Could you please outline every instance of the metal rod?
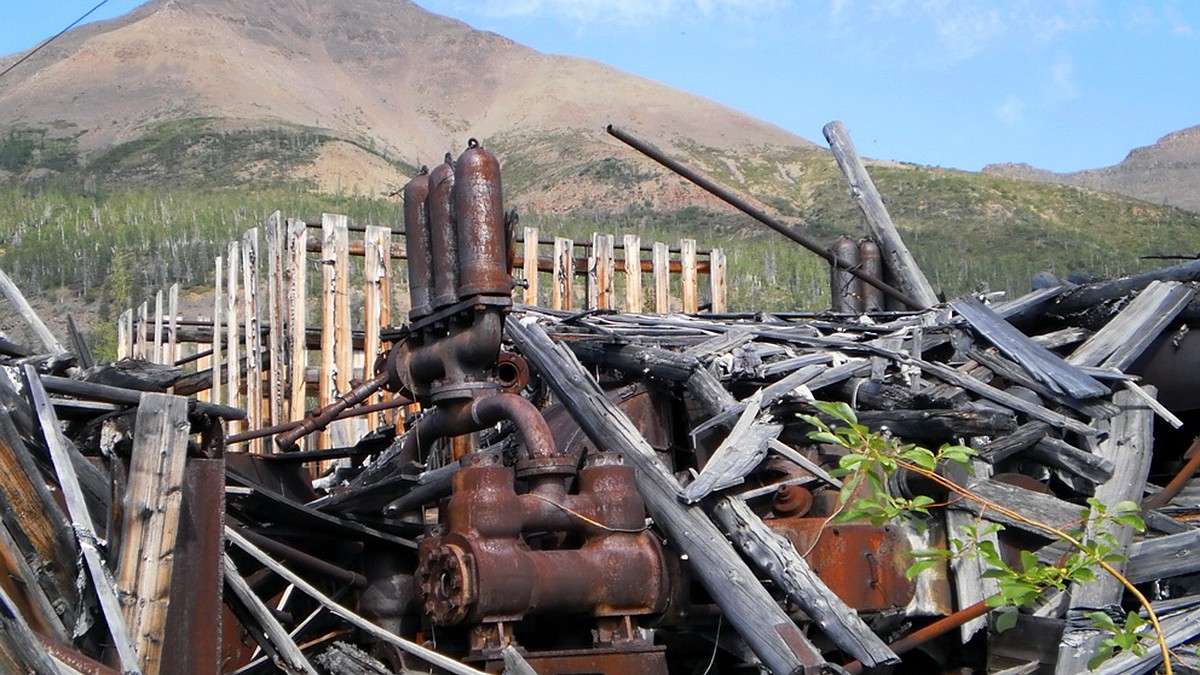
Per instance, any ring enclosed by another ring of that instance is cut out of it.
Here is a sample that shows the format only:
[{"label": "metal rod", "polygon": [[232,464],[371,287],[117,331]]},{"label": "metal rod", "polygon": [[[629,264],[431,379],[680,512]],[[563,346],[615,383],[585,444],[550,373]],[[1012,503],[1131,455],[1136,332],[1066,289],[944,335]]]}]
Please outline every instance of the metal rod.
[{"label": "metal rod", "polygon": [[1143,504],[1143,510],[1147,511],[1156,509],[1165,505],[1183,489],[1200,468],[1200,437],[1197,437],[1185,453],[1185,457],[1190,456],[1189,460],[1162,490],[1146,499]]},{"label": "metal rod", "polygon": [[925,309],[924,305],[878,278],[865,273],[853,266],[845,265],[827,248],[767,214],[738,195],[704,175],[685,166],[651,146],[608,124],[607,132],[614,137],[734,207],[820,256],[832,265],[847,272],[880,290],[890,297],[914,309]]},{"label": "metal rod", "polygon": [[360,589],[368,586],[368,581],[364,576],[343,568],[286,544],[244,527],[232,525],[238,532],[259,547],[269,552],[274,553],[291,561],[296,564]]},{"label": "metal rod", "polygon": [[[994,607],[988,607],[986,599],[967,607],[932,623],[888,645],[896,655],[901,655],[910,651],[934,638],[956,629],[973,620],[988,613]],[[860,675],[863,671],[863,664],[856,660],[842,666],[843,670],[850,675]]]},{"label": "metal rod", "polygon": [[[224,440],[227,445],[239,443],[288,431],[296,428],[301,425],[303,421],[293,421],[247,431],[231,435]],[[334,419],[341,420],[381,411],[402,407],[415,402],[404,398],[396,398],[388,401],[369,405],[350,408],[338,414]]]}]

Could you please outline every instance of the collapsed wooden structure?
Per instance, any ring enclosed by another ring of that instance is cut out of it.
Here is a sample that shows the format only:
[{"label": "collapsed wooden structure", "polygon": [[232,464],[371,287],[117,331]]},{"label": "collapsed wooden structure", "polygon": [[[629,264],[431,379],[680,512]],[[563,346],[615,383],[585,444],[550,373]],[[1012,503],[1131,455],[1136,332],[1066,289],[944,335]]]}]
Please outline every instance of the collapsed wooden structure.
[{"label": "collapsed wooden structure", "polygon": [[[226,447],[223,422],[247,415],[241,408],[176,396],[191,375],[138,360],[96,366],[78,335],[65,347],[42,329],[43,350],[0,343],[0,489],[4,518],[0,554],[0,662],[5,672],[383,673],[404,671],[551,673],[735,672],[1082,673],[1106,636],[1085,618],[1086,612],[1138,609],[1110,577],[1047,593],[1006,632],[989,621],[986,600],[997,592],[975,556],[962,556],[908,578],[914,550],[942,547],[966,525],[995,521],[1006,529],[988,535],[1009,559],[1027,550],[1051,562],[1063,556],[1061,545],[1028,520],[1066,528],[1079,521],[1087,500],[1141,502],[1147,532],[1113,528],[1123,574],[1151,598],[1180,673],[1196,662],[1194,642],[1200,637],[1196,513],[1200,444],[1191,443],[1200,402],[1194,392],[1196,291],[1200,262],[1122,280],[1045,288],[1006,302],[977,298],[931,303],[902,278],[897,294],[932,306],[916,311],[790,315],[646,314],[512,306],[508,267],[463,268],[496,287],[461,292],[379,341],[392,344],[373,381],[424,407],[374,424],[337,447],[235,452]],[[838,520],[840,481],[833,470],[847,450],[809,437],[813,401],[843,401],[874,431],[928,447],[950,442],[975,447],[974,471],[944,476],[1003,509],[986,508],[903,473],[888,478],[895,494],[931,496],[930,516],[878,523]],[[1161,666],[1154,650],[1123,651],[1096,672],[1144,674]],[[338,390],[348,414],[374,409],[362,384]],[[314,460],[338,460],[316,477]]]}]

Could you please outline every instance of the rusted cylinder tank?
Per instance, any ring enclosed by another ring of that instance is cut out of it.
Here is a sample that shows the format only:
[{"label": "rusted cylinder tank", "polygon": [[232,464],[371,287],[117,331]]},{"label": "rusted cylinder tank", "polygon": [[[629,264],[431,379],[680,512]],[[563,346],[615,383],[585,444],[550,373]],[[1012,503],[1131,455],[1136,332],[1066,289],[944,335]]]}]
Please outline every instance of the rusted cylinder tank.
[{"label": "rusted cylinder tank", "polygon": [[862,311],[860,286],[861,282],[854,276],[841,268],[858,266],[859,260],[859,247],[853,240],[843,235],[832,244],[830,250],[836,257],[840,264],[836,266],[831,265],[831,307],[834,312],[856,313]]},{"label": "rusted cylinder tank", "polygon": [[411,302],[412,306],[409,313],[410,321],[415,321],[426,316],[432,312],[431,294],[433,283],[433,272],[430,243],[429,213],[427,199],[429,191],[429,177],[427,168],[422,166],[421,173],[412,179],[403,187],[405,231],[407,250],[407,263]]},{"label": "rusted cylinder tank", "polygon": [[459,258],[458,253],[458,237],[455,219],[453,193],[456,178],[451,156],[447,153],[445,161],[430,172],[427,200],[433,270],[433,308],[437,310],[457,302]]},{"label": "rusted cylinder tank", "polygon": [[[877,279],[883,279],[883,261],[880,247],[873,240],[864,239],[859,242],[858,248],[860,269],[865,273]],[[884,310],[885,302],[885,296],[881,290],[870,284],[865,283],[860,280],[858,284],[862,293],[862,312],[878,312]]]},{"label": "rusted cylinder tank", "polygon": [[458,225],[458,255],[459,275],[458,298],[463,299],[477,295],[511,295],[513,282],[508,262],[508,238],[505,230],[499,162],[492,153],[481,146],[474,138],[468,142],[468,149],[461,154],[455,165],[454,207]]}]

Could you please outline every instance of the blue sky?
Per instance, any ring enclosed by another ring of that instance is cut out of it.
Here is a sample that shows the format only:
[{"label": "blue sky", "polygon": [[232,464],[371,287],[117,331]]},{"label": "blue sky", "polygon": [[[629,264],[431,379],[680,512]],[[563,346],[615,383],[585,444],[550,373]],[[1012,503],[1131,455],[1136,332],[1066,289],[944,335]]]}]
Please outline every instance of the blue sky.
[{"label": "blue sky", "polygon": [[[1200,2],[1195,0],[1117,1],[1086,0],[504,0],[416,0],[422,7],[501,34],[543,52],[583,56],[719,101],[823,144],[820,128],[833,118],[845,121],[862,155],[976,171],[991,162],[1024,162],[1060,172],[1118,163],[1132,148],[1147,145],[1167,133],[1200,124]],[[98,0],[3,1],[0,8],[0,54],[30,48],[91,8]],[[135,0],[110,0],[93,18],[116,16],[140,4]]]}]

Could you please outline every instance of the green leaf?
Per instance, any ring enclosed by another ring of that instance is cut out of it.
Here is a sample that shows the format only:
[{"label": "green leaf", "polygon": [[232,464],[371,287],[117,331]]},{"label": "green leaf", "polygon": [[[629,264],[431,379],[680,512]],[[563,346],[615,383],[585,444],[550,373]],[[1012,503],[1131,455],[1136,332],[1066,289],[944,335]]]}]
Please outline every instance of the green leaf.
[{"label": "green leaf", "polygon": [[906,578],[910,580],[914,579],[922,572],[937,566],[941,561],[937,559],[927,559],[925,560],[920,560],[910,565],[906,571]]},{"label": "green leaf", "polygon": [[1015,627],[1018,619],[1018,610],[1014,607],[1005,607],[996,610],[994,625],[997,632],[1002,633]]},{"label": "green leaf", "polygon": [[813,431],[808,434],[808,437],[812,440],[819,443],[824,443],[836,445],[844,445],[841,439],[827,431]]}]

